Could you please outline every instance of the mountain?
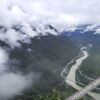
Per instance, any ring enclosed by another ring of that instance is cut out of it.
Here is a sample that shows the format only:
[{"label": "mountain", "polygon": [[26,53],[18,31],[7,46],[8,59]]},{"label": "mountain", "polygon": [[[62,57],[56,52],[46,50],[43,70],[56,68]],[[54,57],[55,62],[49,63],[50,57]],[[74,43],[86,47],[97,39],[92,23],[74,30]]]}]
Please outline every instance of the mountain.
[{"label": "mountain", "polygon": [[[87,50],[89,54],[89,57],[85,60],[83,62],[79,69],[77,70],[77,74],[76,81],[81,83],[85,85],[81,85],[83,86],[88,84],[92,81],[100,76],[100,60],[99,62],[100,54],[100,33],[99,29],[100,31],[100,26],[98,25],[87,25],[83,26],[79,26],[75,29],[77,30],[66,32],[65,30],[63,33],[64,36],[68,36],[71,41],[73,41],[73,43],[76,43],[74,44],[81,48],[82,46],[86,46],[88,48]],[[100,89],[95,89],[96,92],[100,92]]]},{"label": "mountain", "polygon": [[[23,75],[27,75],[30,73],[35,73],[33,74],[32,75],[32,82],[29,88],[25,88],[27,89],[23,91],[22,92],[21,98],[23,98],[23,95],[33,96],[36,95],[48,93],[51,93],[52,90],[60,86],[60,90],[61,89],[65,87],[61,75],[61,73],[67,63],[78,54],[79,50],[79,48],[67,37],[66,37],[60,33],[59,32],[57,29],[50,25],[35,27],[37,26],[31,26],[31,29],[26,27],[30,27],[29,26],[15,25],[10,28],[7,28],[3,26],[0,26],[0,37],[1,35],[0,42],[0,46],[8,51],[9,51],[9,63],[7,63],[9,67],[8,71],[15,73],[20,73]],[[20,98],[20,96],[19,96],[15,98]],[[63,84],[62,86],[59,85]]]},{"label": "mountain", "polygon": [[[46,94],[51,93],[51,91],[55,88],[61,87],[59,89],[59,90],[68,92],[72,93],[70,87],[68,91],[66,89],[61,76],[61,73],[67,63],[77,56],[81,47],[85,46],[92,47],[88,51],[90,55],[90,57],[93,56],[93,57],[98,53],[93,51],[99,51],[100,47],[100,39],[99,30],[98,33],[99,27],[99,26],[92,27],[95,25],[88,25],[72,26],[68,27],[61,32],[53,26],[51,25],[42,25],[44,24],[34,25],[23,24],[19,25],[18,24],[10,27],[0,26],[0,46],[6,50],[9,54],[9,63],[7,63],[9,67],[7,70],[14,73],[20,73],[25,76],[29,74],[30,73],[34,73],[30,76],[32,76],[32,82],[30,86],[30,87],[23,89],[20,96],[19,95],[15,98],[24,98],[24,95],[31,96],[35,96],[41,94]],[[81,72],[89,77],[94,76],[95,76],[95,71],[94,74],[88,74],[94,72],[94,67],[89,68],[87,63],[87,68],[84,68],[84,62],[83,63],[81,69],[80,67]],[[81,76],[79,72],[77,70],[77,81],[84,83],[89,83],[90,81],[87,82],[84,76]],[[88,72],[83,69],[86,69],[90,72],[88,73]],[[89,64],[91,65],[91,60]],[[98,73],[97,77],[99,75],[99,71]],[[80,79],[84,78],[83,80]],[[95,64],[95,59],[94,62]],[[85,61],[88,62],[90,61]],[[90,71],[91,68],[91,72]]]}]

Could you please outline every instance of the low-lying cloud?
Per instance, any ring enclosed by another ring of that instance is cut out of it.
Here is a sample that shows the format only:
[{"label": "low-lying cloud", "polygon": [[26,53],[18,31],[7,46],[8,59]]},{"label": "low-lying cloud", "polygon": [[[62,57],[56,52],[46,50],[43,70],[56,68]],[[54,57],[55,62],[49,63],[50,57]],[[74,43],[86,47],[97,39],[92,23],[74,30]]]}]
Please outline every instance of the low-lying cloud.
[{"label": "low-lying cloud", "polygon": [[12,97],[16,95],[20,95],[21,92],[25,89],[31,87],[31,86],[37,77],[35,73],[31,72],[28,74],[24,75],[18,72],[15,73],[7,70],[9,70],[8,60],[9,62],[9,55],[6,50],[6,49],[0,47],[0,100],[7,100],[7,99]]},{"label": "low-lying cloud", "polygon": [[31,81],[29,77],[30,76],[24,76],[19,74],[13,73],[9,72],[11,73],[4,73],[1,75],[0,76],[0,100],[2,99],[2,100],[10,98],[16,95],[20,95],[20,94],[25,88],[29,87],[30,84],[31,86]]}]

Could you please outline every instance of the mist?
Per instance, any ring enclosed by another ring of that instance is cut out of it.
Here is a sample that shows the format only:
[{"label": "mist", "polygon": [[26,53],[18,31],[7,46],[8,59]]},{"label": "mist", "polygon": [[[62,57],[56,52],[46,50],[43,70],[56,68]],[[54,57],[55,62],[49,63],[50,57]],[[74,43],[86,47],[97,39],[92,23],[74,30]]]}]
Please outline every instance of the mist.
[{"label": "mist", "polygon": [[30,72],[28,73],[23,75],[21,72],[16,72],[16,73],[9,71],[10,65],[9,67],[9,63],[8,65],[10,59],[9,58],[9,53],[5,48],[1,47],[0,48],[0,100],[8,100],[6,99],[11,98],[15,96],[16,95],[20,95],[24,90],[25,89],[30,88],[35,82],[38,77],[37,78],[38,74],[37,76],[34,72]]}]

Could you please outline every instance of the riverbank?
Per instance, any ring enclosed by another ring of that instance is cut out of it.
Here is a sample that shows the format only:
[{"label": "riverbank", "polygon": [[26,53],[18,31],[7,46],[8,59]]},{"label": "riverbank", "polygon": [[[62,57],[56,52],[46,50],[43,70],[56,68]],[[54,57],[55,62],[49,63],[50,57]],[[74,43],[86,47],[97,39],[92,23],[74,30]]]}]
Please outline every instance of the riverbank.
[{"label": "riverbank", "polygon": [[78,54],[79,55],[74,58],[68,63],[67,64],[63,70],[61,74],[61,78],[62,76],[65,80],[67,76],[70,71],[70,69],[73,67],[71,66],[75,64],[77,59],[82,58],[80,57],[84,56],[83,52],[81,52]]},{"label": "riverbank", "polygon": [[[78,90],[81,90],[83,88],[81,87],[80,86],[76,84],[76,79],[75,81],[76,75],[76,71],[81,64],[82,64],[83,60],[84,60],[89,56],[87,51],[86,51],[82,49],[81,48],[81,53],[84,53],[82,54],[83,56],[77,59],[76,62],[71,68],[65,80],[67,84],[68,84],[74,88]],[[99,94],[91,92],[88,93],[88,94],[97,100],[99,100],[100,96]]]}]

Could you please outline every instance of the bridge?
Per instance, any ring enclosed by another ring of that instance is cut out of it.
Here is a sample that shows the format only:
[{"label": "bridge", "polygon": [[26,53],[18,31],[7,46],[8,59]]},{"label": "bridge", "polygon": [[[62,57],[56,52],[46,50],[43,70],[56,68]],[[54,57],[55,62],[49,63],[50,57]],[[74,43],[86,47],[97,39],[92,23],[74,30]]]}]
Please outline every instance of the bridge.
[{"label": "bridge", "polygon": [[99,93],[89,92],[94,89],[98,86],[100,85],[100,77],[94,80],[94,81],[87,85],[83,88],[77,86],[76,83],[71,82],[73,81],[67,80],[65,81],[68,83],[73,87],[74,85],[74,88],[79,90],[79,91],[67,98],[64,100],[77,100],[84,96],[84,95],[88,94],[96,100],[100,100],[100,94]]}]

